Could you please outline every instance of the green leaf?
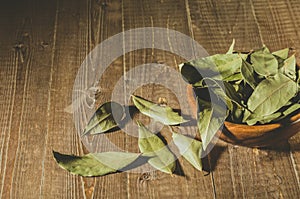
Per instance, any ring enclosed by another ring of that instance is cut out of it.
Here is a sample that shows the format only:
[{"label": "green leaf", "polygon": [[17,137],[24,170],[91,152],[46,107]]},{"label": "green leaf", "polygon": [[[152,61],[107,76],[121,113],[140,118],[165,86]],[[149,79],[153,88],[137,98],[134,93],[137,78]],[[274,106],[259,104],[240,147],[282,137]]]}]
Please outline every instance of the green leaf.
[{"label": "green leaf", "polygon": [[95,113],[91,118],[84,130],[83,135],[87,134],[87,133],[91,132],[91,134],[97,134],[106,132],[118,126],[119,121],[120,122],[124,115],[124,107],[119,104],[115,102],[106,102],[99,107]]},{"label": "green leaf", "polygon": [[249,120],[259,116],[260,117],[266,116],[271,114],[275,112],[285,105],[288,101],[296,95],[298,91],[297,88],[297,84],[286,76],[279,73],[273,77],[268,78],[259,83],[251,95],[247,103],[248,107],[253,113],[245,112],[243,121]]},{"label": "green leaf", "polygon": [[234,50],[235,40],[236,39],[233,39],[232,43],[229,49],[226,54],[232,54]]},{"label": "green leaf", "polygon": [[210,57],[204,57],[206,58],[201,58],[193,60],[189,62],[182,64],[179,65],[179,69],[184,80],[190,84],[193,84],[200,81],[203,77],[201,76],[203,75],[206,77],[213,77],[220,76],[220,74],[217,68],[213,62],[211,61]]},{"label": "green leaf", "polygon": [[231,120],[235,123],[241,123],[242,121],[243,114],[245,109],[243,108],[242,108],[236,104],[233,104],[233,108],[230,112]]},{"label": "green leaf", "polygon": [[62,154],[57,152],[53,151],[53,155],[59,166],[64,169],[70,172],[70,173],[88,177],[95,176],[102,176],[110,173],[114,173],[123,168],[127,166],[136,160],[141,154],[130,153],[116,152],[110,152],[98,153],[94,154],[92,153],[82,156],[78,156]]},{"label": "green leaf", "polygon": [[255,118],[248,120],[247,119],[247,124],[249,125],[253,125],[257,123],[258,121],[260,124],[264,124],[269,123],[278,118],[283,114],[279,112],[277,112],[270,115],[264,116],[263,116]]},{"label": "green leaf", "polygon": [[236,73],[228,77],[223,79],[223,81],[229,82],[238,81],[242,80],[243,78],[241,73]]},{"label": "green leaf", "polygon": [[254,90],[257,84],[256,81],[254,77],[255,76],[253,66],[247,62],[243,60],[241,68],[241,73],[245,81],[246,81]]},{"label": "green leaf", "polygon": [[219,109],[222,111],[216,111],[217,109],[212,108],[210,109],[204,109],[198,113],[198,121],[197,123],[199,131],[203,145],[203,150],[205,150],[209,144],[213,139],[218,131],[223,125],[224,122],[226,118],[226,110],[222,109],[223,108]]},{"label": "green leaf", "polygon": [[266,47],[263,48],[254,52],[250,55],[252,64],[254,68],[255,72],[256,72],[260,75],[267,76],[274,76],[278,71],[278,62],[276,58],[272,55]]},{"label": "green leaf", "polygon": [[297,80],[297,82],[300,86],[300,70],[297,71],[297,77],[298,75]]},{"label": "green leaf", "polygon": [[183,135],[178,134],[173,132],[172,136],[175,144],[178,148],[181,155],[190,163],[197,169],[201,171],[202,169],[201,155],[202,153],[202,144],[201,142]]},{"label": "green leaf", "polygon": [[242,59],[242,60],[246,61],[248,57],[249,53],[239,53],[239,55]]},{"label": "green leaf", "polygon": [[274,52],[272,54],[284,60],[288,58],[289,48],[284,48],[286,49],[282,49]]},{"label": "green leaf", "polygon": [[232,103],[234,103],[241,107],[245,107],[240,103],[241,101],[241,100],[238,94],[232,84],[228,83],[229,82],[224,82],[212,79],[213,78],[206,78],[202,80],[204,80],[206,85],[211,88],[212,91],[226,103],[227,107],[231,110],[232,110]]},{"label": "green leaf", "polygon": [[284,61],[283,65],[279,70],[280,72],[284,74],[288,77],[295,81],[296,81],[296,60],[295,55],[292,55],[292,56],[288,58]]},{"label": "green leaf", "polygon": [[283,113],[284,116],[287,116],[296,111],[299,109],[300,109],[300,104],[296,103],[298,104],[294,104],[290,106],[288,106],[290,107],[286,109]]},{"label": "green leaf", "polygon": [[220,80],[228,78],[233,75],[237,73],[239,73],[241,65],[242,65],[242,61],[241,57],[237,54],[217,54],[209,57],[211,60],[216,66],[221,76],[217,76],[217,75],[213,78]]},{"label": "green leaf", "polygon": [[132,98],[134,105],[138,108],[140,112],[152,118],[157,121],[159,121],[164,124],[167,125],[175,125],[187,122],[187,120],[183,119],[184,118],[177,113],[172,110],[173,109],[167,106],[161,106],[152,102],[146,100],[136,96],[132,96]]},{"label": "green leaf", "polygon": [[150,132],[143,124],[139,123],[138,122],[139,128],[139,138],[138,143],[140,151],[142,152],[144,156],[148,156],[152,157],[147,162],[155,168],[163,172],[167,173],[172,174],[175,169],[176,166],[175,162],[175,158],[171,151],[168,148],[158,136]]},{"label": "green leaf", "polygon": [[207,77],[213,78],[219,80],[227,79],[236,74],[239,73],[242,62],[242,58],[237,54],[217,54],[212,56],[211,56],[194,60],[193,60],[182,65],[180,65],[180,70],[183,77],[188,83],[193,84],[199,82],[202,78]]}]

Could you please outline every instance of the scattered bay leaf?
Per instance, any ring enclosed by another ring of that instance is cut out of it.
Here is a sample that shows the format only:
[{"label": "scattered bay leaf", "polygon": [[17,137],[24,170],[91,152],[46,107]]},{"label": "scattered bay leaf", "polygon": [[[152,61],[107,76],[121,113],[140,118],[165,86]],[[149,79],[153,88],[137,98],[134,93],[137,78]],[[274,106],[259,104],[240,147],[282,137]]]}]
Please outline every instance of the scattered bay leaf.
[{"label": "scattered bay leaf", "polygon": [[198,115],[198,119],[197,123],[202,142],[203,146],[203,150],[205,150],[209,144],[213,139],[220,128],[222,128],[224,122],[227,116],[226,114],[226,110],[225,110],[221,108],[221,111],[216,111],[217,109],[212,108],[208,108],[200,111]]},{"label": "scattered bay leaf", "polygon": [[175,169],[176,165],[175,162],[175,158],[173,154],[158,136],[149,131],[143,124],[138,122],[139,130],[139,138],[138,143],[140,151],[142,152],[144,156],[149,156],[150,158],[148,161],[149,164],[155,168],[163,172],[167,173],[172,174]]},{"label": "scattered bay leaf", "polygon": [[92,153],[82,156],[78,156],[62,154],[57,152],[53,151],[53,155],[59,166],[73,174],[77,174],[77,175],[89,177],[94,176],[102,176],[110,173],[114,173],[123,168],[127,166],[136,160],[140,155],[135,153],[114,152]]},{"label": "scattered bay leaf", "polygon": [[202,144],[201,142],[189,137],[176,133],[173,132],[172,136],[175,144],[178,148],[181,155],[190,163],[197,169],[201,171],[202,169],[201,155],[202,153]]},{"label": "scattered bay leaf", "polygon": [[154,119],[155,120],[160,122],[166,125],[177,125],[183,123],[188,121],[186,120],[171,108],[168,106],[161,106],[159,105],[139,97],[135,96],[132,95],[132,99],[134,104],[139,110],[142,113]]},{"label": "scattered bay leaf", "polygon": [[84,135],[90,132],[93,134],[103,133],[108,131],[118,126],[119,121],[120,122],[124,115],[124,107],[119,104],[115,102],[106,102],[100,106],[91,118],[84,130],[83,135]]}]

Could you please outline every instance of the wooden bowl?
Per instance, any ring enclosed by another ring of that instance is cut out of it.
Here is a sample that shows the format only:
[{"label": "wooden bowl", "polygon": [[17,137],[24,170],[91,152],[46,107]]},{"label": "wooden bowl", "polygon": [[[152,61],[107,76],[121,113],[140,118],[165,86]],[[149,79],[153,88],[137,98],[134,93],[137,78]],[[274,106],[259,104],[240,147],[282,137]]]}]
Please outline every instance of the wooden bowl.
[{"label": "wooden bowl", "polygon": [[[273,146],[288,140],[291,137],[299,132],[300,132],[300,110],[291,117],[284,120],[280,123],[267,124],[263,125],[255,125],[251,126],[243,124],[238,124],[226,121],[224,122],[224,126],[221,132],[219,132],[219,138],[225,141],[233,144],[246,146],[251,147],[264,147]],[[195,97],[193,89],[191,85],[188,85],[187,90],[188,102],[193,111],[193,115],[196,116],[197,114],[197,106]]]}]

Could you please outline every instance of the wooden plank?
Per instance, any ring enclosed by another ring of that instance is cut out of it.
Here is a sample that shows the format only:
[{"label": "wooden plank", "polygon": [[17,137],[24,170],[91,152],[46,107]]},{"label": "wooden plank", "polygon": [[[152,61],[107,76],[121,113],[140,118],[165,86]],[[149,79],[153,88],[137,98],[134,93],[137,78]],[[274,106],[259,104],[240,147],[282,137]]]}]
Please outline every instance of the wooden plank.
[{"label": "wooden plank", "polygon": [[1,15],[0,19],[1,29],[1,38],[6,38],[1,40],[1,91],[4,92],[1,96],[1,150],[1,187],[0,192],[1,198],[27,198],[31,197],[36,198],[40,193],[41,179],[44,171],[42,159],[46,141],[45,136],[47,121],[47,106],[51,68],[51,59],[48,55],[51,51],[51,40],[53,36],[53,26],[55,18],[55,3],[47,5],[40,2],[23,1],[16,4],[12,2],[7,2],[1,6]]},{"label": "wooden plank", "polygon": [[42,177],[41,191],[40,196],[46,198],[85,198],[84,182],[82,178],[77,176],[72,175],[58,167],[52,156],[52,149],[62,153],[82,155],[82,148],[80,140],[75,130],[72,115],[63,110],[72,103],[72,89],[74,82],[75,76],[80,65],[88,51],[89,45],[87,41],[88,33],[85,28],[88,26],[87,15],[88,2],[79,1],[75,4],[71,1],[56,1],[55,22],[53,25],[54,35],[53,33],[51,55],[52,59],[51,66],[51,79],[49,80],[50,92],[48,93],[47,112],[48,116],[45,148],[43,157],[44,159],[44,174]]},{"label": "wooden plank", "polygon": [[[235,1],[201,2],[194,2],[190,1],[191,16],[196,40],[205,46],[208,51],[213,53],[226,52],[232,38],[236,38],[236,48],[244,51],[250,49],[259,47],[264,43],[270,46],[271,49],[278,49],[286,47],[284,43],[289,40],[284,39],[283,32],[278,32],[278,27],[283,28],[284,24],[288,24],[292,23],[291,19],[287,18],[277,21],[281,17],[274,18],[270,17],[270,13],[265,11],[273,8],[270,2],[262,1],[247,1]],[[276,197],[291,198],[299,196],[299,187],[292,184],[298,184],[296,175],[294,169],[294,164],[289,155],[288,146],[283,146],[284,151],[280,152],[280,147],[276,151],[252,149],[228,145],[223,153],[218,158],[211,157],[217,164],[213,174],[217,198],[241,198],[256,197],[254,198]],[[286,1],[277,1],[276,3],[279,8],[286,5]],[[291,29],[283,29],[287,32],[292,31],[296,28],[292,27]]]}]

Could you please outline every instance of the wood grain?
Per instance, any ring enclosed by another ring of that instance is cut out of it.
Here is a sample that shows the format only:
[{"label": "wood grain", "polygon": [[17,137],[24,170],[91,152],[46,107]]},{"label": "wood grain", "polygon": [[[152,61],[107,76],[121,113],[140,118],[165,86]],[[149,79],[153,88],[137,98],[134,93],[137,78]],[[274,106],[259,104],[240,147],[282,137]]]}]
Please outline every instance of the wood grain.
[{"label": "wood grain", "polygon": [[[264,42],[272,50],[288,47],[292,47],[299,51],[300,43],[300,16],[300,4],[298,0],[261,1],[257,0],[240,1],[236,0],[184,0],[180,1],[170,0],[145,0],[141,1],[99,0],[75,1],[68,0],[46,1],[25,0],[2,3],[0,9],[0,164],[0,198],[300,198],[300,135],[295,136],[287,143],[272,149],[255,149],[234,146],[220,141],[204,161],[204,166],[211,173],[199,172],[180,157],[177,172],[172,176],[156,171],[141,173],[132,173],[126,172],[95,178],[84,178],[72,175],[58,167],[52,157],[52,150],[80,155],[88,152],[82,144],[74,125],[72,115],[64,111],[72,102],[72,91],[75,78],[80,65],[91,50],[104,40],[120,32],[139,27],[158,27],[174,29],[191,37],[201,44],[210,54],[226,52],[233,38],[236,38],[236,48],[245,51],[260,47]],[[150,63],[163,63],[175,69],[184,59],[172,53],[151,48],[130,52],[114,61],[104,74],[100,82],[101,92],[97,99],[97,104],[110,100],[111,94],[115,84],[123,75],[128,79],[135,79],[130,77],[128,71],[141,64]],[[152,84],[136,89],[135,94],[157,102],[159,97],[165,98],[170,106],[180,110],[179,102],[173,92],[159,85]],[[104,135],[121,149],[137,152],[137,138],[120,131]],[[170,133],[164,128],[161,134],[170,142]],[[136,114],[137,119],[147,123],[148,118]],[[183,50],[188,50],[188,46],[183,45]],[[131,47],[120,44],[120,48]],[[176,80],[169,81],[176,86]],[[142,72],[141,77],[147,77]]]}]

